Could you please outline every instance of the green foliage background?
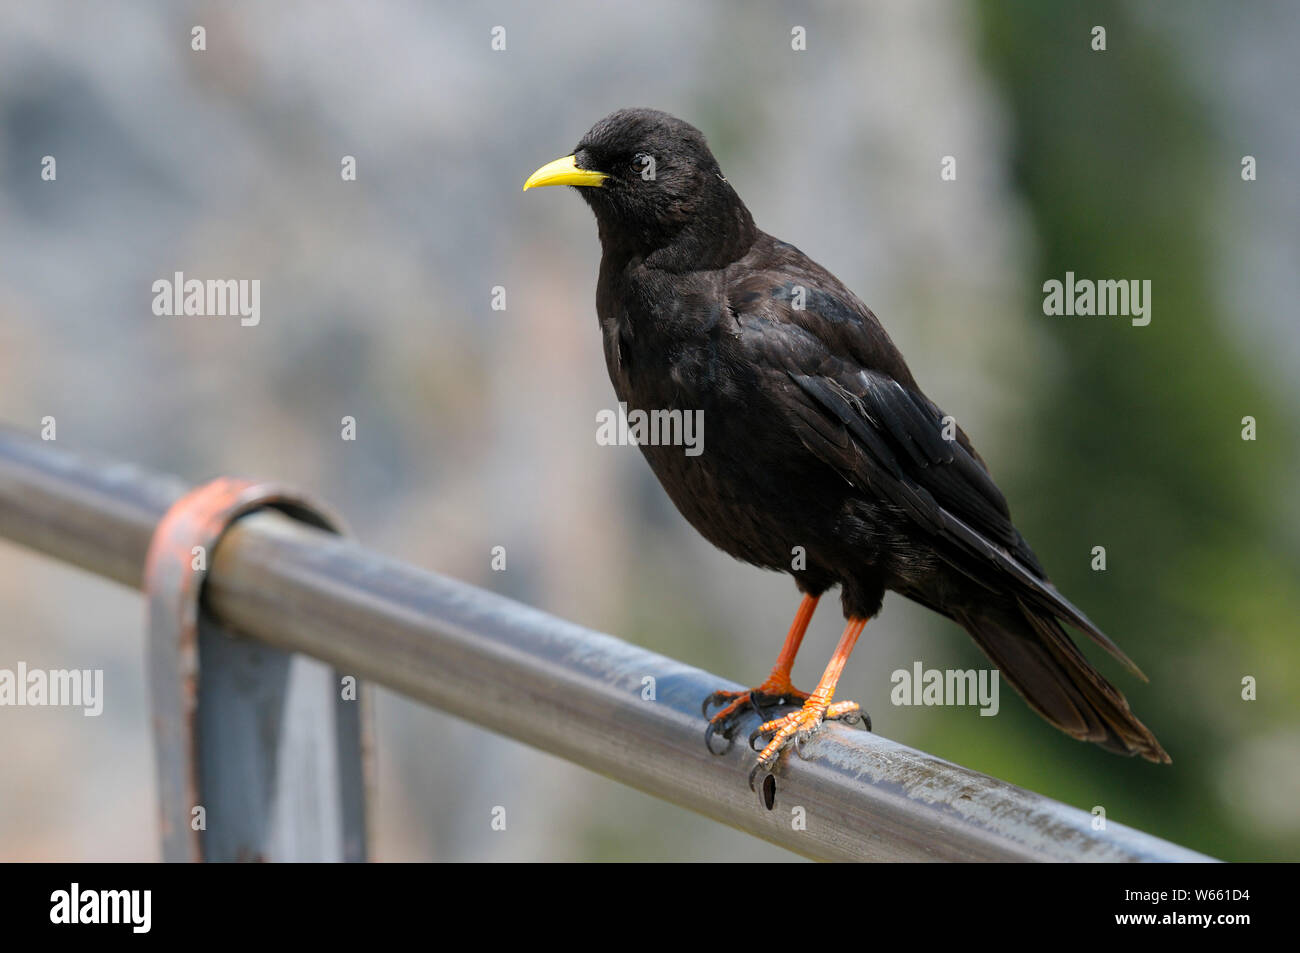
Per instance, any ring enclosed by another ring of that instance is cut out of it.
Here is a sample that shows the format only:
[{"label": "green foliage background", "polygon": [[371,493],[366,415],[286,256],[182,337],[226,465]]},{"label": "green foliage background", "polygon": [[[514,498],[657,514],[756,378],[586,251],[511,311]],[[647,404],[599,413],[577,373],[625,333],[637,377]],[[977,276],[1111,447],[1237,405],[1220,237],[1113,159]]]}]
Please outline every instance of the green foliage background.
[{"label": "green foliage background", "polygon": [[[1295,801],[1296,733],[1277,730],[1300,716],[1300,552],[1290,499],[1297,486],[1297,414],[1258,372],[1262,362],[1234,334],[1233,302],[1216,300],[1209,278],[1211,237],[1222,215],[1243,189],[1278,189],[1286,184],[1241,181],[1241,147],[1216,141],[1191,91],[1180,84],[1163,39],[1132,16],[1129,4],[988,3],[980,5],[984,56],[1012,110],[1018,187],[1031,210],[1040,254],[1036,281],[1065,276],[1150,278],[1155,318],[1145,329],[1112,319],[1049,318],[1059,357],[1041,392],[1023,395],[1036,411],[1021,470],[1005,480],[1019,522],[1064,590],[1124,646],[1141,645],[1135,659],[1152,681],[1143,686],[1106,659],[1102,665],[1174,758],[1172,767],[1127,762],[1061,737],[1047,739],[1023,704],[1004,706],[1000,728],[1026,732],[1024,745],[980,746],[952,725],[919,742],[938,752],[1079,806],[1102,805],[1110,817],[1225,859],[1295,859],[1300,853],[1300,832],[1277,829],[1268,807]],[[1084,42],[1061,43],[1061,36],[1086,37],[1094,23],[1108,26],[1108,50],[1096,53]],[[1078,555],[1096,545],[1106,546],[1109,570],[1095,573]],[[1242,678],[1258,679],[1258,701],[1242,701]],[[1242,417],[1258,420],[1258,440],[1242,440]],[[1041,301],[1041,285],[1025,287],[1027,310]]]}]

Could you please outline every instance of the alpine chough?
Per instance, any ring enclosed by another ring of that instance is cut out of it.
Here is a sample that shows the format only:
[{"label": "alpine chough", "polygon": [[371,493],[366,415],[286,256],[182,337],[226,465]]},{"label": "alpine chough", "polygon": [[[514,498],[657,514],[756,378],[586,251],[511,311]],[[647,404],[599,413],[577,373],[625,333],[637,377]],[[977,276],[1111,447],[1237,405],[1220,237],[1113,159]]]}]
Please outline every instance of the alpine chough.
[{"label": "alpine chough", "polygon": [[[1082,631],[1143,679],[1136,665],[1048,580],[1036,556],[1011,521],[1008,505],[967,436],[924,394],[874,313],[833,275],[791,245],[761,231],[695,127],[659,110],[624,108],[597,122],[569,155],[538,169],[523,186],[574,185],[595,213],[602,253],[595,300],[610,380],[629,412],[702,411],[708,439],[698,456],[663,443],[642,443],[641,450],[677,509],[707,540],[739,560],[792,575],[803,598],[770,676],[750,692],[716,692],[703,705],[723,704],[706,729],[731,739],[742,711],[778,702],[802,702],[802,708],[762,724],[752,737],[767,738],[754,771],[767,770],[791,740],[802,742],[826,719],[858,720],[863,714],[855,702],[832,700],[840,674],[866,622],[880,611],[885,590],[897,592],[961,624],[1033,709],[1065,733],[1115,752],[1164,763],[1170,760],[1152,733],[1133,715],[1126,700],[1078,650],[1065,626]],[[821,595],[838,584],[847,626],[823,675],[811,695],[794,688],[789,675],[807,626]]]}]

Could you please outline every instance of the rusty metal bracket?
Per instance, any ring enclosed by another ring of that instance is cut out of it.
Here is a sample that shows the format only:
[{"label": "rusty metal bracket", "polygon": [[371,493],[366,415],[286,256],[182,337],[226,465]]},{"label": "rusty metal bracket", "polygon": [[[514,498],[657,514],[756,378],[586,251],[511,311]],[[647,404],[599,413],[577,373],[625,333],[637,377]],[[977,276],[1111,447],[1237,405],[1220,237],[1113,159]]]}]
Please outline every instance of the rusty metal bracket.
[{"label": "rusty metal bracket", "polygon": [[167,861],[364,861],[367,856],[367,775],[365,698],[357,679],[314,659],[247,639],[219,625],[203,608],[204,584],[217,547],[230,524],[253,511],[269,508],[328,532],[346,534],[342,521],[307,495],[277,484],[221,477],[186,493],[170,507],[152,535],[145,564],[144,587],[148,603],[148,660],[152,718],[156,744],[163,859]]}]

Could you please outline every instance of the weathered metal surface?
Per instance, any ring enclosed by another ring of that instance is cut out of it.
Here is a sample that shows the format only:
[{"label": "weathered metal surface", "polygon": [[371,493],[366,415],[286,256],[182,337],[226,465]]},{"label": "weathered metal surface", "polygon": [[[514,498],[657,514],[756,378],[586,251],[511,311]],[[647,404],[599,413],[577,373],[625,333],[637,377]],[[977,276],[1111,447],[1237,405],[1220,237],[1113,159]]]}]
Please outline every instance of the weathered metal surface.
[{"label": "weathered metal surface", "polygon": [[129,464],[108,460],[96,460],[63,450],[56,442],[44,442],[0,425],[0,535],[19,542],[59,559],[137,589],[141,587],[145,557],[154,529],[171,504],[187,491],[187,485],[175,477],[159,475]]},{"label": "weathered metal surface", "polygon": [[365,815],[360,684],[354,684],[349,698],[343,699],[337,675],[320,661],[235,636],[200,608],[209,561],[230,525],[246,514],[266,507],[327,532],[342,531],[340,522],[300,495],[278,486],[224,477],[198,487],[171,506],[158,525],[146,558],[144,586],[149,605],[148,669],[158,778],[163,859],[170,861],[365,861]]},{"label": "weathered metal surface", "polygon": [[[812,858],[834,860],[1204,861],[1208,858],[1114,822],[1094,831],[1092,815],[869,733],[829,724],[806,748],[807,761],[786,754],[778,764],[769,810],[745,783],[753,755],[740,744],[721,758],[705,752],[700,702],[714,688],[735,686],[705,672],[448,578],[413,568],[267,510],[246,516],[228,530],[210,568],[206,598],[215,618],[269,645],[306,655],[590,768]],[[0,533],[96,571],[123,566],[121,536],[100,563],[90,539],[130,532],[154,494],[100,483],[94,469],[62,458],[47,465],[68,475],[46,485],[41,476],[53,451],[0,432]],[[62,494],[97,528],[92,535],[75,520],[46,525],[25,514],[55,510]],[[124,508],[111,502],[120,491],[134,502]]]},{"label": "weathered metal surface", "polygon": [[[754,755],[739,744],[723,757],[708,755],[703,744],[702,698],[717,687],[737,687],[716,676],[462,583],[397,562],[268,513],[253,515],[232,528],[217,558],[209,593],[214,612],[261,637],[320,658],[415,698],[811,857],[846,860],[1202,860],[1206,858],[1116,823],[1094,831],[1092,815],[866,732],[829,724],[806,748],[807,761],[788,754],[779,761],[772,809],[766,809],[745,783]],[[647,677],[653,680],[655,698],[646,700]]]}]

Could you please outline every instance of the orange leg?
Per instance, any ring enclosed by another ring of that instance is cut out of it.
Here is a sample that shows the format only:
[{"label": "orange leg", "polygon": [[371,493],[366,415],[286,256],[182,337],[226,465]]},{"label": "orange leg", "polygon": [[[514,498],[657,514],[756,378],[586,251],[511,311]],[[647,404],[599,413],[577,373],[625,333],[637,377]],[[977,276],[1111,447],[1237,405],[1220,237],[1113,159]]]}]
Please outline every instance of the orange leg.
[{"label": "orange leg", "polygon": [[760,753],[757,766],[751,776],[751,787],[755,775],[761,770],[769,769],[783,749],[793,740],[801,743],[813,734],[825,719],[844,719],[852,722],[862,718],[859,704],[852,702],[832,702],[836,687],[848,658],[868,620],[852,616],[817,687],[800,710],[762,724],[751,737],[772,736]]},{"label": "orange leg", "polygon": [[818,603],[819,597],[804,595],[777,659],[768,678],[759,686],[745,691],[718,690],[706,699],[703,707],[706,714],[711,705],[721,702],[729,703],[712,717],[706,735],[706,742],[721,728],[726,738],[731,736],[726,732],[730,722],[746,708],[765,701],[776,702],[784,699],[805,701],[810,695],[795,688],[791,681],[791,672],[798,651]]}]

